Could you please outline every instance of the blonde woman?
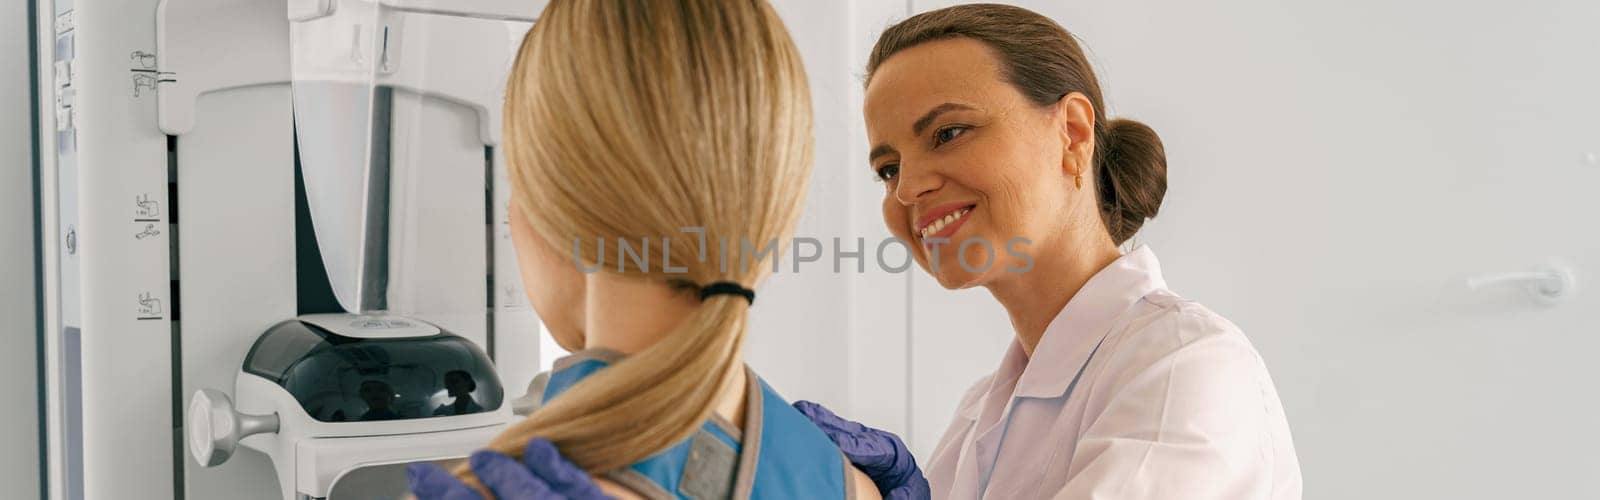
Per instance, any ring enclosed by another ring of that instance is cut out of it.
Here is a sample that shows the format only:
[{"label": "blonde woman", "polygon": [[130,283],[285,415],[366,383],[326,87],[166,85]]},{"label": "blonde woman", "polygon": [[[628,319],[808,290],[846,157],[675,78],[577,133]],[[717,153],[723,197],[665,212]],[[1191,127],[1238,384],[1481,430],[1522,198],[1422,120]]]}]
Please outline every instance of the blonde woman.
[{"label": "blonde woman", "polygon": [[[877,497],[874,486],[848,461],[830,439],[768,387],[741,362],[752,292],[769,273],[774,255],[751,255],[790,236],[802,205],[812,158],[812,116],[806,79],[797,50],[772,7],[758,0],[631,1],[552,0],[526,38],[511,70],[503,115],[512,198],[512,230],[530,300],[562,347],[577,352],[557,363],[544,394],[545,403],[514,424],[450,477],[431,465],[412,468],[413,490],[420,498],[537,497],[545,487],[513,474],[520,465],[511,458],[552,453],[551,443],[587,474],[578,475],[584,485],[592,479],[605,494],[626,498],[817,498]],[[599,496],[592,484],[575,490],[556,485],[561,497]]]}]

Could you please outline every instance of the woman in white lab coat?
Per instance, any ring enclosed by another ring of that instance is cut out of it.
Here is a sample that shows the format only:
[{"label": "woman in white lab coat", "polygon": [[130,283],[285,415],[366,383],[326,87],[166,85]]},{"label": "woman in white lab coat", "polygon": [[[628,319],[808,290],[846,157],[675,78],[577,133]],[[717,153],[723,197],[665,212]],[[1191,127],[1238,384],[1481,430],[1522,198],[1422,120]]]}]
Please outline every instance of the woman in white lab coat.
[{"label": "woman in white lab coat", "polygon": [[[890,232],[911,243],[913,258],[946,288],[986,287],[1008,312],[1016,336],[994,372],[968,388],[945,435],[924,463],[933,498],[1186,499],[1299,499],[1301,476],[1281,404],[1261,358],[1240,329],[1214,312],[1167,289],[1154,251],[1142,245],[1124,254],[1118,250],[1159,209],[1165,192],[1166,162],[1159,136],[1143,123],[1107,117],[1098,81],[1073,36],[1048,18],[1018,7],[967,5],[923,13],[889,28],[880,37],[869,60],[865,107],[872,170],[885,186],[882,213]],[[855,432],[856,439],[882,439],[883,433]]]}]

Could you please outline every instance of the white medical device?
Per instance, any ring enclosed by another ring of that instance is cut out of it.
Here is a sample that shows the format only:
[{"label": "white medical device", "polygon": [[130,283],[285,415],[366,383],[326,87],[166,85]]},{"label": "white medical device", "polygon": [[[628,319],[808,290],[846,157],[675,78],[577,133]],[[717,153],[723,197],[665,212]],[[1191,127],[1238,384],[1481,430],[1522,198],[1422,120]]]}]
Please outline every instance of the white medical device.
[{"label": "white medical device", "polygon": [[475,344],[424,322],[394,316],[319,314],[281,322],[264,333],[249,350],[236,381],[237,408],[226,393],[208,388],[196,392],[189,406],[186,420],[188,447],[196,462],[207,467],[221,465],[243,444],[271,457],[283,490],[314,498],[328,497],[340,475],[360,467],[459,457],[464,451],[479,448],[500,431],[510,412],[491,362]]},{"label": "white medical device", "polygon": [[511,59],[544,2],[523,0],[37,0],[45,23],[38,42],[54,71],[41,154],[42,216],[45,236],[47,489],[50,498],[195,499],[391,498],[404,491],[404,462],[466,456],[511,420],[510,402],[537,372],[539,330],[518,279],[507,229],[508,190],[499,146],[500,102]]}]

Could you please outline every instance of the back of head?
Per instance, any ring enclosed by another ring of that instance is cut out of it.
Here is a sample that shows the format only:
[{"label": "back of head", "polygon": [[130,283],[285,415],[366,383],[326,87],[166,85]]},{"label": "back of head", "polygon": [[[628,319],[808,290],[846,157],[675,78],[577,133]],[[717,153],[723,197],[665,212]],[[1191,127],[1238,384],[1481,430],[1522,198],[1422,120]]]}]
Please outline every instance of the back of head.
[{"label": "back of head", "polygon": [[[787,235],[798,215],[809,171],[812,135],[810,101],[799,56],[776,13],[762,0],[713,0],[631,1],[559,0],[551,2],[524,42],[508,82],[505,126],[511,182],[536,233],[565,251],[576,237],[584,240],[586,264],[598,261],[595,238],[685,236],[684,227],[704,227],[708,238],[720,236],[762,241]],[[715,266],[691,266],[685,274],[667,275],[657,265],[647,273],[658,278],[683,278],[700,282],[727,277],[751,286],[754,276],[725,275]],[[689,262],[676,257],[698,256],[694,238],[677,238],[672,249],[696,252],[672,254],[674,264]]]},{"label": "back of head", "polygon": [[[504,115],[508,165],[515,203],[539,238],[589,268],[605,261],[603,272],[619,272],[636,279],[704,283],[729,280],[754,289],[771,268],[765,265],[740,266],[740,240],[758,246],[790,237],[802,205],[811,165],[812,123],[809,94],[799,54],[776,13],[762,0],[689,0],[659,1],[552,0],[524,41],[508,81]],[[498,437],[489,448],[517,456],[531,436],[550,438],[568,458],[591,472],[611,471],[654,454],[687,437],[710,415],[716,394],[739,373],[748,304],[739,296],[713,295],[659,343],[589,377]],[[620,238],[636,245],[648,238],[651,247],[644,261],[611,259],[596,241],[616,242]],[[683,229],[702,228],[708,248],[702,250],[700,237]],[[729,252],[719,260],[717,244],[730,241]]]}]

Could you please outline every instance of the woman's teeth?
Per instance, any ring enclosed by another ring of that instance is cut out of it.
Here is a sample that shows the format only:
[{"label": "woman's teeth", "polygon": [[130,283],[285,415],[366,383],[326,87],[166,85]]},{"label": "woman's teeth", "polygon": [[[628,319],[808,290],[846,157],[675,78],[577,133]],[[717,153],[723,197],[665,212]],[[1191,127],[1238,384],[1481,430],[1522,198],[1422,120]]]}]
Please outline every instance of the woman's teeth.
[{"label": "woman's teeth", "polygon": [[971,206],[967,208],[963,208],[951,213],[940,219],[934,221],[923,228],[920,232],[920,238],[926,238],[942,230],[950,224],[966,215],[971,210]]}]

